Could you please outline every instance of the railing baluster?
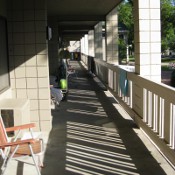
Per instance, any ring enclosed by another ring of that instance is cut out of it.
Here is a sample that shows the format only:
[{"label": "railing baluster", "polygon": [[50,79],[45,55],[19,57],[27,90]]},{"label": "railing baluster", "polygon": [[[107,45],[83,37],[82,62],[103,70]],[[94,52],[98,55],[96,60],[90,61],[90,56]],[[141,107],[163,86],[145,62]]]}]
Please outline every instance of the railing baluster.
[{"label": "railing baluster", "polygon": [[172,147],[172,149],[175,149],[175,120],[174,122],[175,116],[174,118],[175,114],[175,105],[171,104],[170,107],[170,147]]},{"label": "railing baluster", "polygon": [[152,96],[152,92],[148,91],[148,126],[151,127],[152,127],[152,111],[153,107]]},{"label": "railing baluster", "polygon": [[161,98],[160,107],[160,119],[159,130],[160,138],[162,138],[163,140],[164,136],[164,99]]},{"label": "railing baluster", "polygon": [[175,150],[175,105],[172,105],[172,149]]},{"label": "railing baluster", "polygon": [[148,95],[147,94],[147,90],[145,89],[143,89],[143,120],[146,124],[148,122],[147,118],[148,114],[147,103]]},{"label": "railing baluster", "polygon": [[154,96],[154,111],[153,118],[154,116],[153,121],[153,129],[156,133],[158,129],[158,127],[157,129],[158,117],[158,97],[155,93]]}]

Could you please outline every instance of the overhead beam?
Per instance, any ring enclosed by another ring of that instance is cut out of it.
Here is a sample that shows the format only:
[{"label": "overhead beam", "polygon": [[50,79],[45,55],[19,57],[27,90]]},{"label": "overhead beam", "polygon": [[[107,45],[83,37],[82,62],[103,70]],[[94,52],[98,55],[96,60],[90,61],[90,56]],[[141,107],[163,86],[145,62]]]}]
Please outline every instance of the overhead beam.
[{"label": "overhead beam", "polygon": [[62,36],[63,40],[68,40],[66,41],[70,40],[68,41],[75,40],[79,40],[85,35],[64,35]]},{"label": "overhead beam", "polygon": [[61,26],[63,25],[60,26],[59,24],[59,29],[62,30],[90,30],[94,29],[94,27],[90,26],[82,25],[84,26],[80,25],[74,25],[76,26],[71,25],[67,25]]},{"label": "overhead beam", "polygon": [[62,34],[70,34],[68,33],[73,34],[87,34],[88,32],[88,30],[78,30],[80,31],[76,30],[77,31],[73,30],[65,30],[67,31],[62,31]]},{"label": "overhead beam", "polygon": [[105,20],[105,15],[59,15],[61,16],[57,16],[57,20],[58,22],[63,21],[101,21]]}]

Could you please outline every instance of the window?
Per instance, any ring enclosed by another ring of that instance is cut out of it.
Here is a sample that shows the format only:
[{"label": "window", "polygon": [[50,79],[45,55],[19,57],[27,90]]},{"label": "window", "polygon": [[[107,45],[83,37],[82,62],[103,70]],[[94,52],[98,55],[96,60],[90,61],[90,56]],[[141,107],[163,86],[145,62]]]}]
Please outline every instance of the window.
[{"label": "window", "polygon": [[1,17],[0,18],[0,93],[1,93],[5,90],[10,86],[9,75],[8,62],[8,58],[7,41],[7,30],[6,19]]}]

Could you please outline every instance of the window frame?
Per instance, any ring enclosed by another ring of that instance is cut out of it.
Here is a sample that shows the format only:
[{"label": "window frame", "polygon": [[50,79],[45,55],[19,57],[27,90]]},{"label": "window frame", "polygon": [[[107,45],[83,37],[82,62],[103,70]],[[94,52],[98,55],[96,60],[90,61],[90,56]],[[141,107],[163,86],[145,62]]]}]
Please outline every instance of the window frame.
[{"label": "window frame", "polygon": [[[6,52],[5,50],[6,54],[6,66],[7,64],[6,68],[7,72],[6,71],[7,75],[7,80],[8,78],[7,83],[4,87],[2,86],[1,88],[1,82],[0,83],[0,94],[1,94],[5,91],[10,88],[10,73],[9,64],[9,60],[8,45],[8,34],[7,23],[7,19],[5,17],[1,16],[0,17],[0,21],[2,21],[6,24],[3,26],[5,30],[5,38],[6,42],[5,40],[6,44],[5,48]],[[0,64],[0,69],[4,64],[1,66]],[[1,71],[0,73],[0,78],[1,76]],[[2,60],[4,61],[3,58]],[[1,61],[1,57],[0,59]],[[1,81],[1,79],[0,80]]]}]

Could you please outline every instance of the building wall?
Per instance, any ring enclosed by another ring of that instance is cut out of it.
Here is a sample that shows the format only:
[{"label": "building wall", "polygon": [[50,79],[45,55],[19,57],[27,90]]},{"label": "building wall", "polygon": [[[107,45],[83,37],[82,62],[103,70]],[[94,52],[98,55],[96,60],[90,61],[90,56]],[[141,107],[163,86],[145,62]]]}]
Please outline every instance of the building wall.
[{"label": "building wall", "polygon": [[37,130],[47,131],[51,129],[51,120],[50,97],[49,79],[48,58],[48,53],[46,37],[47,16],[46,1],[44,0],[32,0],[28,1],[22,0],[8,0],[8,33],[9,51],[10,73],[11,89],[12,87],[13,98],[22,99],[30,99],[30,110],[31,122],[35,122],[37,125]]},{"label": "building wall", "polygon": [[6,17],[7,16],[6,5],[6,0],[0,0],[0,5],[1,3],[0,8],[0,16]]}]

